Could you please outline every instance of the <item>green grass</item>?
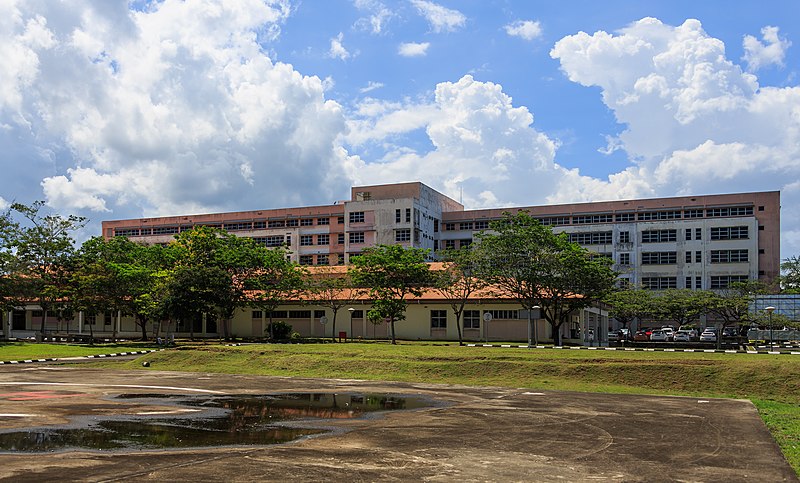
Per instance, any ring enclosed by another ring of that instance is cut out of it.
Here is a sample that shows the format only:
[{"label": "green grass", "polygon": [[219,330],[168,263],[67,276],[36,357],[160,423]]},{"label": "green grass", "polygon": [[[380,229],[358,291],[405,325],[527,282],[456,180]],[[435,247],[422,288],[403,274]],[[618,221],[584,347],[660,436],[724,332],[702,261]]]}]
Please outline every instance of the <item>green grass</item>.
[{"label": "green grass", "polygon": [[92,355],[146,350],[156,348],[155,344],[139,343],[109,344],[96,344],[92,346],[85,344],[58,344],[19,342],[0,342],[0,361],[24,360],[31,359],[74,357]]},{"label": "green grass", "polygon": [[[516,348],[460,347],[456,344],[434,343],[404,343],[394,346],[384,343],[343,343],[339,344],[321,344],[224,346],[215,344],[180,345],[176,350],[163,351],[145,356],[151,363],[150,369],[241,374],[355,379],[514,387],[590,392],[625,393],[751,399],[794,470],[800,474],[800,356],[702,353],[550,350],[528,350]],[[140,361],[118,362],[103,362],[108,367],[142,369]]]}]

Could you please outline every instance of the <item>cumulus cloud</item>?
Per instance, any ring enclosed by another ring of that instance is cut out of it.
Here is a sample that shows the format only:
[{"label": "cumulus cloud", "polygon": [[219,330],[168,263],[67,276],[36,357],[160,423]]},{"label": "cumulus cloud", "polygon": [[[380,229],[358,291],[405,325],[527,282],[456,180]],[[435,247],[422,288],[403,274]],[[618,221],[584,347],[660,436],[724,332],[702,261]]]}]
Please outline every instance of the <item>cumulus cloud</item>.
[{"label": "cumulus cloud", "polygon": [[347,51],[343,45],[343,33],[341,32],[335,38],[330,39],[330,47],[328,55],[332,58],[337,58],[341,60],[345,60],[351,57],[351,53]]},{"label": "cumulus cloud", "polygon": [[763,43],[755,37],[750,35],[743,36],[743,45],[745,52],[743,58],[748,66],[748,70],[752,72],[756,71],[765,66],[775,65],[783,67],[786,50],[791,46],[791,42],[785,39],[779,38],[779,27],[767,26],[761,29]]},{"label": "cumulus cloud", "polygon": [[533,40],[540,37],[542,34],[540,23],[537,21],[524,20],[526,21],[517,21],[507,25],[504,28],[508,35],[519,37],[525,40]]},{"label": "cumulus cloud", "polygon": [[427,42],[419,43],[410,42],[408,43],[401,43],[398,48],[398,54],[405,57],[425,56],[430,45],[431,44]]},{"label": "cumulus cloud", "polygon": [[478,81],[468,75],[455,82],[445,82],[437,85],[433,99],[424,102],[386,103],[371,99],[365,101],[350,124],[350,132],[345,140],[355,146],[386,140],[424,128],[433,148],[427,152],[419,152],[402,145],[389,151],[380,162],[357,164],[354,175],[359,183],[374,183],[424,178],[427,182],[457,199],[463,186],[465,204],[475,207],[507,205],[525,198],[531,199],[530,192],[549,192],[550,188],[564,173],[553,161],[557,143],[532,127],[533,115],[524,107],[515,107],[511,99],[498,84]]},{"label": "cumulus cloud", "polygon": [[[608,149],[623,149],[633,162],[632,166],[602,182],[576,174],[562,184],[561,195],[550,198],[556,200],[578,197],[592,197],[592,193],[602,193],[614,198],[643,196],[754,191],[782,189],[783,206],[798,205],[800,192],[788,188],[800,178],[800,87],[760,87],[756,78],[725,57],[725,46],[720,40],[709,36],[697,20],[688,20],[678,26],[670,26],[652,18],[645,18],[621,30],[615,35],[600,31],[591,35],[582,32],[562,38],[550,52],[568,78],[583,85],[600,87],[603,101],[626,129],[609,138]],[[794,210],[781,213],[784,226],[796,230],[800,223],[800,217]],[[783,249],[788,253],[800,252],[800,241],[783,235]]]},{"label": "cumulus cloud", "polygon": [[410,0],[412,5],[417,9],[418,13],[426,19],[434,32],[438,33],[443,32],[451,32],[457,30],[465,25],[466,21],[466,17],[460,12],[456,10],[447,8],[433,2],[425,0]]},{"label": "cumulus cloud", "polygon": [[290,12],[288,2],[275,0],[242,0],[235,5],[221,0],[163,0],[141,11],[129,11],[125,2],[29,2],[5,1],[0,8],[0,49],[6,49],[0,94],[0,150],[4,165],[20,171],[5,174],[12,178],[38,175],[48,203],[58,210],[94,211],[119,218],[319,203],[339,198],[350,184],[345,172],[349,157],[335,142],[347,126],[340,105],[324,98],[325,83],[317,77],[302,76],[289,65],[271,61],[259,44],[274,39]]}]

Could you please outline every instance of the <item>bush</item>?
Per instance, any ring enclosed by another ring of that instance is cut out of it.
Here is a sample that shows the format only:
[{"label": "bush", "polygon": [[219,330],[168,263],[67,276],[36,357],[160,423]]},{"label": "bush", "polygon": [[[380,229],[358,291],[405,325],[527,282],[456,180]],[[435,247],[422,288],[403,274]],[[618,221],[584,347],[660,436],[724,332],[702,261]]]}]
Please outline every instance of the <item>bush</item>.
[{"label": "bush", "polygon": [[[277,321],[268,325],[265,334],[268,338],[271,332],[273,340],[284,340],[289,339],[292,332],[292,326],[282,321]],[[272,327],[272,330],[269,328]]]}]

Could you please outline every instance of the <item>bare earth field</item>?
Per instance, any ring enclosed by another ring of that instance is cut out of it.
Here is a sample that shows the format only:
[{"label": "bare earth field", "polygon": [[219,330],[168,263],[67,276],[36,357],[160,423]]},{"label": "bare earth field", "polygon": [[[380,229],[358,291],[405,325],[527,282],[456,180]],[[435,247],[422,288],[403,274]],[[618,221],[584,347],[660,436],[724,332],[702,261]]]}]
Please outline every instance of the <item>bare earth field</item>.
[{"label": "bare earth field", "polygon": [[0,454],[0,478],[16,481],[86,480],[91,481],[147,480],[162,481],[518,481],[798,481],[750,402],[742,400],[597,394],[548,391],[534,393],[523,389],[362,381],[143,371],[122,371],[49,365],[0,366],[0,430],[65,423],[74,415],[133,414],[144,409],[137,401],[108,401],[106,396],[124,393],[195,394],[210,390],[230,394],[265,394],[291,392],[420,394],[447,404],[419,410],[391,412],[362,420],[328,420],[317,424],[335,431],[283,445],[135,452],[67,452],[43,454]]}]

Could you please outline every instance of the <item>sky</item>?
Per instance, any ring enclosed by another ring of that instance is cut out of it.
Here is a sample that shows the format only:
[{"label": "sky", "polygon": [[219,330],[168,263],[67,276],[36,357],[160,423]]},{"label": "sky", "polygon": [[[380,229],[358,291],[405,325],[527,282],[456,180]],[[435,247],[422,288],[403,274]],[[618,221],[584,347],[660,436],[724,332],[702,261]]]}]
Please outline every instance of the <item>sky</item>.
[{"label": "sky", "polygon": [[102,220],[327,204],[349,198],[349,186],[420,181],[460,201],[469,209],[736,192],[781,191],[781,257],[800,256],[800,3],[795,0],[748,2],[721,0],[608,1],[458,0],[1,0],[0,5],[0,191],[0,210],[11,203],[44,200],[53,212],[86,216],[91,220],[79,237],[99,235]]}]

